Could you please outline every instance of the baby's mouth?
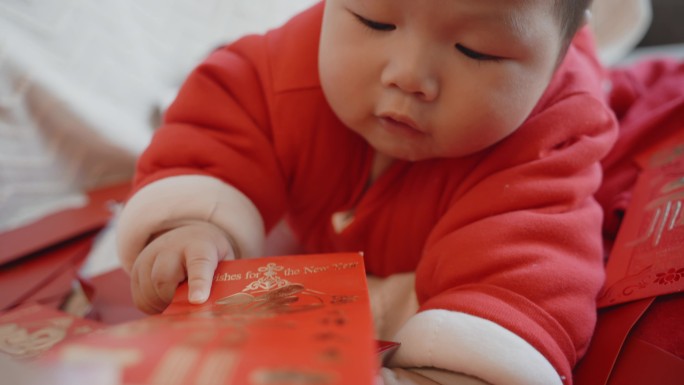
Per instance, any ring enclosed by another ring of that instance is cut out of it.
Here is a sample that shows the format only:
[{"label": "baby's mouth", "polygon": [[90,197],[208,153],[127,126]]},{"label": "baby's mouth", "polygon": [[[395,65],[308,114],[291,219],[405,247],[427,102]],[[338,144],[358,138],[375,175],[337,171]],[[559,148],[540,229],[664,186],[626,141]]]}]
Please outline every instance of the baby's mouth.
[{"label": "baby's mouth", "polygon": [[384,128],[393,132],[415,135],[426,135],[425,131],[412,119],[405,115],[393,113],[385,113],[379,114],[377,116],[381,124]]}]

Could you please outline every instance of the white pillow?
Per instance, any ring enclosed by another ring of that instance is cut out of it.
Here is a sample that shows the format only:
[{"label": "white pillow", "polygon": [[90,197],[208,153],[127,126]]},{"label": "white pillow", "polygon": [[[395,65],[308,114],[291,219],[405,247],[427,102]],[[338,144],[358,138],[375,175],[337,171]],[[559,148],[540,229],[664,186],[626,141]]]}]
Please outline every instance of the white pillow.
[{"label": "white pillow", "polygon": [[593,16],[590,23],[595,33],[600,60],[607,66],[615,65],[627,56],[638,44],[644,37],[652,22],[652,9],[650,0],[594,0],[592,7]]}]

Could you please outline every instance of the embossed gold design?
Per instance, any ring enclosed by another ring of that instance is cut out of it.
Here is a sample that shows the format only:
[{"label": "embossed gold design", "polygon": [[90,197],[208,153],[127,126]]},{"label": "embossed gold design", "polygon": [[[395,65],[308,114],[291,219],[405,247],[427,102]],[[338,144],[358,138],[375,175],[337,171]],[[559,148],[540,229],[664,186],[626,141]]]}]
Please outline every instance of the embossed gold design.
[{"label": "embossed gold design", "polygon": [[[277,275],[284,271],[284,267],[272,262],[256,269],[262,276],[256,280],[246,285],[242,291],[219,299],[214,302],[215,306],[212,310],[213,314],[220,316],[267,317],[279,314],[311,310],[323,307],[324,302],[320,295],[325,294],[314,290],[308,289],[303,285],[291,282]],[[311,300],[305,302],[304,297]]]},{"label": "embossed gold design", "polygon": [[646,211],[653,211],[651,222],[643,236],[628,243],[629,246],[632,247],[647,242],[650,238],[652,247],[656,247],[660,244],[663,237],[666,232],[674,231],[676,227],[684,226],[684,217],[682,214],[682,208],[683,204],[681,200],[666,200],[663,202],[659,199],[646,206]]},{"label": "embossed gold design", "polygon": [[[318,292],[307,290],[303,285],[289,283],[285,285],[266,291],[260,294],[251,294],[242,292],[233,294],[216,300],[213,312],[217,315],[246,314],[268,316],[277,314],[288,313],[311,310],[323,307],[324,303]],[[304,295],[313,300],[306,303],[302,300]]]},{"label": "embossed gold design", "polygon": [[66,332],[69,326],[63,322],[59,326],[59,322],[56,324],[48,324],[47,326],[31,331],[14,323],[0,325],[0,351],[15,358],[29,358],[37,356],[48,350],[66,337]]},{"label": "embossed gold design", "polygon": [[286,286],[290,284],[288,281],[276,275],[278,272],[284,270],[284,266],[279,266],[274,263],[269,263],[265,266],[259,267],[258,270],[264,276],[249,284],[243,291],[251,291],[260,289],[265,290],[270,290]]}]

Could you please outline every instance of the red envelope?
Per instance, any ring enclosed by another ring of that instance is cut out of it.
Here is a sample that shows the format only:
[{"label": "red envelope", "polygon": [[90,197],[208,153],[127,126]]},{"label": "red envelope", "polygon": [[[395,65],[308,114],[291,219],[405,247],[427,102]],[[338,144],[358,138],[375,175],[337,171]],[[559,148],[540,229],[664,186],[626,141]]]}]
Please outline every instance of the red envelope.
[{"label": "red envelope", "polygon": [[684,377],[684,331],[681,327],[684,322],[684,294],[680,293],[657,298],[649,298],[602,309],[599,316],[594,338],[589,349],[574,371],[574,385],[640,385],[644,384],[679,385]]},{"label": "red envelope", "polygon": [[210,298],[205,305],[190,305],[187,300],[187,285],[180,286],[172,303],[163,314],[115,326],[62,345],[50,353],[47,362],[86,362],[96,356],[104,356],[120,364],[123,383],[158,384],[210,383],[215,384],[373,384],[379,362],[372,324],[362,255],[353,253],[279,257],[270,257],[221,262],[217,270]]},{"label": "red envelope", "polygon": [[649,298],[604,309],[599,312],[597,323],[592,341],[589,349],[574,371],[574,385],[606,385],[609,379],[624,343],[635,324],[653,302],[655,298]]},{"label": "red envelope", "polygon": [[630,339],[625,346],[617,363],[609,385],[638,385],[647,384],[670,385],[681,385],[684,378],[684,360],[665,351],[641,339]]},{"label": "red envelope", "polygon": [[650,383],[662,385],[680,385],[684,376],[684,323],[684,293],[679,293],[657,298],[633,330],[622,351],[611,378],[614,384],[639,384]]},{"label": "red envelope", "polygon": [[38,303],[48,307],[52,304],[54,308],[59,308],[69,296],[73,289],[75,282],[77,282],[78,272],[82,264],[78,262],[66,267],[44,285],[42,285],[34,292],[29,296],[21,301],[22,304],[27,304]]},{"label": "red envelope", "polygon": [[112,216],[111,205],[123,201],[126,197],[130,188],[130,183],[124,183],[88,192],[88,204],[83,207],[65,210],[48,216],[26,226],[0,233],[0,265],[10,262],[37,252],[45,248],[78,236],[99,230],[105,226]]},{"label": "red envelope", "polygon": [[684,290],[684,153],[678,151],[678,143],[668,150],[661,151],[657,154],[669,153],[677,155],[661,158],[668,160],[655,163],[657,167],[645,169],[639,177],[633,192],[633,196],[621,226],[606,267],[606,281],[603,292],[598,299],[598,306],[603,307],[643,298],[677,292]]},{"label": "red envelope", "polygon": [[[0,292],[4,294],[0,298],[0,310],[5,310],[18,305],[28,300],[34,295],[42,298],[64,294],[63,289],[65,284],[64,273],[67,277],[66,281],[70,281],[76,278],[75,269],[87,257],[93,242],[93,237],[81,237],[55,247],[49,248],[26,259],[9,264],[1,265],[0,270]],[[58,279],[58,288],[55,292],[50,293],[45,291]]]}]

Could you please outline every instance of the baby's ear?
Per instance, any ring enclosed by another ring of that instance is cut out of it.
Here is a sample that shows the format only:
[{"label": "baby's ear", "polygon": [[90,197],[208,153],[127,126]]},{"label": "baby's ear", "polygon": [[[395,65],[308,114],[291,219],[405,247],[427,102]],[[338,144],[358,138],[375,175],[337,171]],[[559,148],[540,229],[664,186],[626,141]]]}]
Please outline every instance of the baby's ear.
[{"label": "baby's ear", "polygon": [[586,25],[591,21],[592,17],[592,12],[590,9],[586,9],[583,16],[581,26],[585,26]]}]

